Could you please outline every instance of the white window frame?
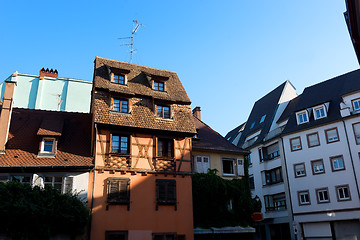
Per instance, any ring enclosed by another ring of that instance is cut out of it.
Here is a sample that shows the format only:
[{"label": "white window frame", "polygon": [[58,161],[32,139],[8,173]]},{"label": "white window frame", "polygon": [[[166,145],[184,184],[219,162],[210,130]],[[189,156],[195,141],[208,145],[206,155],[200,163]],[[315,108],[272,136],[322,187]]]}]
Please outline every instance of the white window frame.
[{"label": "white window frame", "polygon": [[[327,117],[327,113],[325,105],[320,105],[313,108],[314,119],[316,120],[321,119]],[[320,112],[322,108],[324,114],[323,116],[319,116],[318,118],[317,113],[318,109]]]},{"label": "white window frame", "polygon": [[[308,110],[302,110],[304,111],[297,112],[296,115],[297,123],[298,125],[303,124],[309,122],[309,115],[307,111]],[[304,115],[306,116],[306,122],[305,120],[301,120],[300,117],[301,116]]]},{"label": "white window frame", "polygon": [[[336,190],[338,201],[346,201],[351,200],[351,196],[349,186],[347,185],[343,185],[341,186],[336,186]],[[344,190],[346,187],[348,195],[346,198],[345,193],[345,191]],[[344,197],[341,197],[341,191],[342,193]]]},{"label": "white window frame", "polygon": [[[318,203],[326,203],[330,202],[330,198],[329,193],[327,188],[322,188],[320,189],[316,189],[316,191]],[[321,199],[321,194],[323,198],[325,196],[324,193],[324,192],[328,193],[325,195],[327,195],[327,199]]]},{"label": "white window frame", "polygon": [[[355,112],[360,110],[360,102],[360,98],[356,98],[358,99],[355,99],[351,101],[352,103],[353,111],[355,111]],[[357,102],[357,105],[359,106],[357,109],[355,106],[355,102]]]},{"label": "white window frame", "polygon": [[[311,203],[310,198],[310,194],[308,190],[304,190],[306,191],[299,191],[298,194],[299,205],[310,205]],[[304,201],[307,200],[303,197],[307,196],[308,200],[309,201]]]},{"label": "white window frame", "polygon": [[[55,153],[56,145],[56,139],[54,138],[48,137],[44,137],[42,140],[41,144],[41,148],[40,153]],[[45,141],[52,141],[52,150],[51,152],[47,151],[44,150],[45,145]]]},{"label": "white window frame", "polygon": [[[222,157],[221,159],[222,161],[222,172],[223,176],[236,176],[235,171],[235,162],[233,158]],[[233,173],[224,173],[224,161],[231,161],[232,163],[232,165]]]}]

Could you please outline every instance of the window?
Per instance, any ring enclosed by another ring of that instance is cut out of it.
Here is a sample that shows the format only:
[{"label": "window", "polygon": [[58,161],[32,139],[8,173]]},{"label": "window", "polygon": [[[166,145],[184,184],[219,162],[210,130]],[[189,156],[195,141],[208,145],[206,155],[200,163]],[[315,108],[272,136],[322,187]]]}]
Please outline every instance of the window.
[{"label": "window", "polygon": [[19,182],[25,184],[31,184],[32,177],[29,175],[12,175],[10,178],[11,181]]},{"label": "window", "polygon": [[266,115],[263,115],[261,118],[259,123],[265,122],[264,121],[266,117]]},{"label": "window", "polygon": [[349,190],[349,186],[347,185],[344,185],[340,186],[336,186],[336,189],[338,201],[344,201],[351,200],[350,192]]},{"label": "window", "polygon": [[156,116],[159,117],[163,118],[170,119],[170,108],[169,106],[165,106],[157,105],[156,108],[156,112],[157,110]]},{"label": "window", "polygon": [[301,177],[306,176],[305,163],[299,163],[301,164],[296,164],[294,165],[295,177]]},{"label": "window", "polygon": [[360,110],[360,98],[358,99],[352,100],[353,110],[356,111]]},{"label": "window", "polygon": [[113,99],[113,103],[112,110],[115,111],[123,113],[128,113],[129,111],[129,107],[128,102],[129,104],[128,100],[118,99]]},{"label": "window", "polygon": [[295,151],[303,149],[302,148],[301,141],[300,137],[298,137],[290,139],[291,151]]},{"label": "window", "polygon": [[129,138],[128,136],[112,135],[111,152],[114,153],[125,154],[129,154]]},{"label": "window", "polygon": [[307,139],[308,145],[309,148],[317,146],[321,145],[320,144],[318,133],[316,132],[317,133],[312,133],[307,135]]},{"label": "window", "polygon": [[164,84],[165,86],[164,82],[154,81],[154,90],[161,91],[165,91]]},{"label": "window", "polygon": [[223,174],[224,176],[228,175],[229,176],[235,176],[234,165],[234,159],[226,158],[222,158],[222,162]]},{"label": "window", "polygon": [[356,143],[358,146],[360,143],[360,123],[355,123],[351,126],[353,126],[354,135]]},{"label": "window", "polygon": [[9,181],[9,176],[7,175],[0,175],[0,182],[4,182],[4,183],[8,181]]},{"label": "window", "polygon": [[299,125],[305,123],[307,123],[309,121],[308,114],[306,110],[296,113],[297,119],[297,124]]},{"label": "window", "polygon": [[253,122],[250,127],[251,130],[254,126],[256,124],[254,123],[256,122]]},{"label": "window", "polygon": [[251,190],[254,190],[255,188],[254,180],[254,176],[252,175],[250,176],[249,177],[249,185]]},{"label": "window", "polygon": [[130,180],[127,178],[108,178],[107,183],[107,203],[118,204],[129,204],[130,202]]},{"label": "window", "polygon": [[[153,240],[175,240],[176,238],[176,234],[174,233],[156,233],[154,234],[153,235]],[[185,239],[184,237],[183,239]]]},{"label": "window", "polygon": [[55,156],[56,148],[56,140],[55,138],[51,138],[45,137],[47,138],[43,138],[40,145],[40,151],[38,155],[40,157],[53,157]]},{"label": "window", "polygon": [[313,175],[325,173],[325,171],[323,161],[322,159],[318,159],[320,160],[315,160],[311,161]]},{"label": "window", "polygon": [[125,85],[125,75],[119,74],[113,74],[112,81],[114,83]]},{"label": "window", "polygon": [[54,176],[49,176],[45,175],[43,179],[44,179],[44,186],[50,186],[56,189],[62,193],[71,193],[72,191],[73,181],[73,177]]},{"label": "window", "polygon": [[195,156],[195,171],[199,173],[207,173],[207,172],[210,167],[210,161],[208,156]]},{"label": "window", "polygon": [[249,167],[252,167],[252,161],[251,152],[248,156],[248,159]]},{"label": "window", "polygon": [[333,129],[329,129],[325,130],[326,137],[327,141],[327,143],[330,143],[339,141],[338,133],[337,128],[331,128]]},{"label": "window", "polygon": [[174,156],[173,149],[173,139],[160,139],[159,137],[158,141],[157,150],[157,156],[159,157],[163,157],[170,158]]},{"label": "window", "polygon": [[265,184],[263,185],[270,185],[278,183],[283,182],[282,172],[281,167],[270,170],[264,171],[265,179]]},{"label": "window", "polygon": [[305,191],[299,191],[298,193],[298,197],[299,205],[309,205],[310,203],[310,198],[309,191],[307,190]]},{"label": "window", "polygon": [[343,161],[343,156],[339,155],[341,156],[337,156],[331,157],[330,158],[332,168],[332,172],[333,171],[345,170],[344,159]]},{"label": "window", "polygon": [[265,208],[266,212],[271,211],[276,211],[287,210],[286,201],[285,193],[279,193],[281,194],[270,195],[266,195],[264,196]]},{"label": "window", "polygon": [[176,203],[177,199],[176,194],[176,180],[169,180],[161,179],[157,179],[156,182],[156,199],[157,205],[175,205],[175,210],[176,208]]},{"label": "window", "polygon": [[323,104],[322,106],[314,107],[313,111],[315,120],[320,119],[326,117],[326,112],[325,107]]},{"label": "window", "polygon": [[128,239],[128,235],[126,231],[106,231],[105,236],[105,240],[126,240]]},{"label": "window", "polygon": [[274,159],[280,156],[279,145],[280,144],[276,143],[271,145],[270,146],[259,148],[259,157],[261,162]]},{"label": "window", "polygon": [[320,189],[316,189],[317,200],[319,204],[322,203],[326,203],[330,202],[328,191],[328,189],[326,188],[322,188]]}]

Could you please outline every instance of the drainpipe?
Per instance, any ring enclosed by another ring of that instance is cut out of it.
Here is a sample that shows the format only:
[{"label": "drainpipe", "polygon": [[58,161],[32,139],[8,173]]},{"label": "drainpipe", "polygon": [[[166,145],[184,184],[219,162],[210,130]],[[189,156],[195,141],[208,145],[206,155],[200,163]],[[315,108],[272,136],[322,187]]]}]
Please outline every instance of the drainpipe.
[{"label": "drainpipe", "polygon": [[342,121],[343,123],[346,136],[347,144],[349,152],[352,165],[353,172],[355,180],[357,191],[359,199],[360,199],[360,196],[359,187],[356,174],[353,161],[353,158],[349,142],[348,135],[346,128],[346,126],[344,121],[342,118]]}]

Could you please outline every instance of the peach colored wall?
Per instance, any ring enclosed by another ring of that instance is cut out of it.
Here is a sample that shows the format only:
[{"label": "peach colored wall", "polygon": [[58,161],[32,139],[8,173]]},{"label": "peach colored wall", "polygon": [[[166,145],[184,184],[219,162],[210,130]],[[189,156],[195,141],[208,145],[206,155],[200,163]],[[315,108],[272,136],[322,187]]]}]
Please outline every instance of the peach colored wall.
[{"label": "peach colored wall", "polygon": [[[128,240],[134,240],[141,239],[148,240],[152,240],[152,233],[169,233],[186,234],[186,240],[193,240],[193,219],[192,196],[192,184],[191,175],[171,174],[163,174],[152,171],[150,164],[153,160],[153,154],[156,154],[156,144],[154,144],[155,138],[150,135],[142,135],[132,136],[130,141],[131,145],[132,163],[132,167],[134,167],[137,160],[135,172],[130,171],[135,169],[129,167],[128,171],[105,168],[105,159],[110,149],[110,132],[102,130],[98,134],[96,146],[97,146],[96,160],[95,181],[92,223],[91,230],[91,240],[98,240],[105,239],[105,231],[128,231]],[[130,210],[127,209],[127,205],[110,205],[106,211],[107,193],[107,177],[130,178]],[[166,206],[160,205],[156,211],[156,179],[163,179],[176,180],[177,204],[177,211],[173,205]],[[176,164],[178,169],[181,157],[184,161],[181,164],[181,171],[191,172],[191,138],[177,139],[174,141]],[[142,146],[142,154],[139,154],[139,145]],[[146,154],[143,146],[149,146]],[[90,174],[90,181],[92,181],[93,174]],[[89,188],[89,198],[91,199],[91,192]],[[150,172],[145,175],[145,171]]]}]

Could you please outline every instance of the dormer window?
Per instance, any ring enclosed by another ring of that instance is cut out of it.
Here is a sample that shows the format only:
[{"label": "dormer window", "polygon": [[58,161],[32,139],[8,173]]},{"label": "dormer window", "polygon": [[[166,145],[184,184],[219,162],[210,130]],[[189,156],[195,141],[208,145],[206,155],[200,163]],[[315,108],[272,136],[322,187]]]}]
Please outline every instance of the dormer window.
[{"label": "dormer window", "polygon": [[163,82],[154,80],[154,90],[161,91],[165,91],[165,83]]},{"label": "dormer window", "polygon": [[118,74],[112,73],[111,76],[111,82],[118,84],[125,85],[126,83],[126,75],[124,74]]},{"label": "dormer window", "polygon": [[305,110],[297,113],[296,112],[297,119],[297,123],[298,125],[309,122],[308,112]]},{"label": "dormer window", "polygon": [[128,113],[129,111],[129,101],[127,100],[121,99],[117,99],[113,98],[112,101],[112,110],[118,112],[124,113]]},{"label": "dormer window", "polygon": [[360,109],[360,98],[357,99],[353,100],[352,99],[353,110],[355,111],[359,111]]},{"label": "dormer window", "polygon": [[170,107],[168,106],[157,105],[156,108],[156,116],[162,118],[170,119],[171,114],[170,113]]},{"label": "dormer window", "polygon": [[44,137],[41,142],[40,145],[40,151],[38,155],[38,156],[43,157],[54,157],[56,152],[56,144],[57,142],[55,138]]},{"label": "dormer window", "polygon": [[315,107],[314,106],[313,111],[315,120],[319,119],[324,118],[327,116],[325,106],[323,105]]}]

